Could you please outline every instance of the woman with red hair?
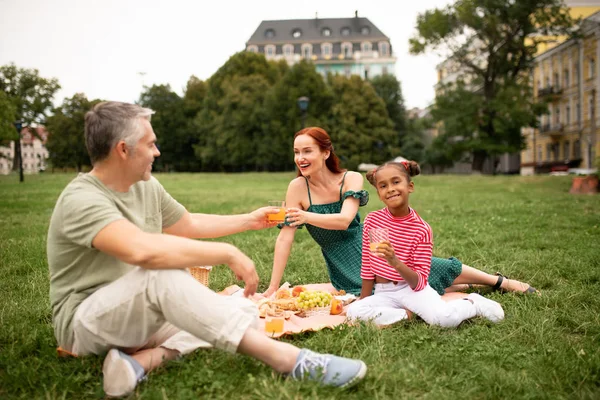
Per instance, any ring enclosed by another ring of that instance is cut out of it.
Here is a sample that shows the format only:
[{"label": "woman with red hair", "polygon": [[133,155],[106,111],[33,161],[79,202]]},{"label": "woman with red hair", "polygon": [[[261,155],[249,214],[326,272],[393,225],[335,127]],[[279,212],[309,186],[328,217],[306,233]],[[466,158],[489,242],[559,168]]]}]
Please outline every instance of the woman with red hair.
[{"label": "woman with red hair", "polygon": [[[367,191],[363,189],[363,176],[359,173],[342,169],[330,138],[326,131],[317,127],[308,127],[297,132],[294,137],[294,160],[298,170],[298,176],[290,182],[286,196],[287,215],[276,242],[273,269],[269,287],[264,294],[268,296],[274,293],[279,287],[291,250],[296,229],[305,225],[309,233],[321,248],[332,285],[336,288],[359,296],[361,289],[362,228],[358,208],[367,204],[369,196]],[[487,285],[499,290],[533,293],[538,291],[528,284],[506,278],[501,275],[491,275],[463,264],[455,258],[445,259],[433,257],[429,279],[430,284],[441,296],[446,292],[464,289],[469,285]]]}]

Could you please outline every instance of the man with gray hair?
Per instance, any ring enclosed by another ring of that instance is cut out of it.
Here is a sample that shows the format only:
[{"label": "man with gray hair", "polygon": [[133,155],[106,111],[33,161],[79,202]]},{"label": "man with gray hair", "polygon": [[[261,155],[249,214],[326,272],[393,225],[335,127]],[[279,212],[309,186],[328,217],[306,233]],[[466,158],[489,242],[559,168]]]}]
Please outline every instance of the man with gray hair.
[{"label": "man with gray hair", "polygon": [[190,239],[221,237],[251,229],[271,227],[266,215],[278,211],[267,207],[245,214],[228,216],[190,213],[169,195],[158,181],[151,176],[152,162],[160,155],[150,120],[153,110],[126,103],[104,102],[96,105],[85,117],[85,140],[93,168],[90,173],[79,175],[63,190],[53,212],[48,233],[47,250],[50,273],[50,295],[55,333],[59,346],[77,355],[108,353],[103,364],[104,390],[108,396],[122,396],[131,393],[143,376],[163,362],[203,347],[214,347],[251,356],[296,379],[305,377],[329,385],[344,387],[360,381],[366,373],[366,366],[362,361],[321,354],[270,339],[256,328],[258,309],[249,299],[218,295],[191,277],[184,269],[192,266],[226,264],[245,285],[244,296],[252,296],[257,290],[258,278],[253,262],[237,248],[227,243],[205,242]]}]

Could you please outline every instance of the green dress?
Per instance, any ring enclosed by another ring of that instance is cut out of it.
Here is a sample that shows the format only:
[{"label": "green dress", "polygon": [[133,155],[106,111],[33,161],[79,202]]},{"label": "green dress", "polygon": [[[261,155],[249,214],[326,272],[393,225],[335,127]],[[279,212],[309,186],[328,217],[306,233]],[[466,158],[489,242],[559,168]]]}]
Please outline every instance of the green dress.
[{"label": "green dress", "polygon": [[[338,290],[344,290],[348,293],[359,295],[361,291],[362,281],[360,275],[362,259],[362,234],[363,226],[360,222],[360,215],[358,211],[346,230],[333,230],[317,227],[309,224],[305,224],[310,235],[320,247],[325,260],[332,285]],[[429,285],[441,295],[444,294],[445,288],[449,287],[462,270],[462,263],[455,258],[445,259],[432,257],[430,274],[428,279]],[[359,199],[359,207],[368,204],[369,195],[366,190],[342,192],[346,174],[345,173],[340,188],[340,201],[324,204],[312,204],[308,180],[306,180],[309,201],[310,205],[306,211],[321,214],[333,214],[340,213],[345,199],[351,197]]]}]

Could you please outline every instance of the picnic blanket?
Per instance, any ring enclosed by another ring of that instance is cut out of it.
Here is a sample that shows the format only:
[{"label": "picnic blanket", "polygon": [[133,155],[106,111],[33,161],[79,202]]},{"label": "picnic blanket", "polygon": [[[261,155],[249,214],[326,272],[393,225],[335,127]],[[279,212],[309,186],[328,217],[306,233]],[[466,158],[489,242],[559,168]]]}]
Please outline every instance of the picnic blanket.
[{"label": "picnic blanket", "polygon": [[[259,327],[267,336],[275,338],[283,336],[295,334],[308,331],[318,331],[327,328],[331,329],[346,322],[346,306],[340,315],[318,315],[306,317],[300,317],[296,315],[292,315],[289,319],[285,320],[283,331],[278,333],[265,332],[265,319],[260,317]],[[319,290],[334,293],[335,289],[331,283],[321,283],[317,284],[313,284],[301,285],[310,290]],[[243,289],[236,285],[231,285],[218,294],[227,295],[243,295]]]}]

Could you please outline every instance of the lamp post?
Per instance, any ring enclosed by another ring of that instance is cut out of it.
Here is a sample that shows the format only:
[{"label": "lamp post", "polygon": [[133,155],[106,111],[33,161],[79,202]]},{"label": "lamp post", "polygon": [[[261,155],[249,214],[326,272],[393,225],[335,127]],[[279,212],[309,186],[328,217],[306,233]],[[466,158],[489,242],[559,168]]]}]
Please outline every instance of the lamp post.
[{"label": "lamp post", "polygon": [[17,139],[15,143],[15,157],[16,155],[19,171],[19,181],[22,182],[24,181],[23,170],[22,158],[21,143],[20,144],[21,138],[22,122],[23,121],[19,120],[14,122],[14,125],[17,131],[18,135]]},{"label": "lamp post", "polygon": [[297,99],[297,102],[298,106],[302,113],[302,122],[301,126],[303,130],[305,127],[307,111],[310,99],[306,96],[302,96]]}]

